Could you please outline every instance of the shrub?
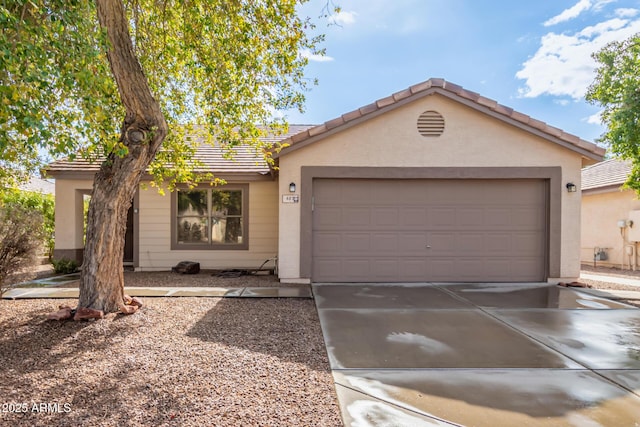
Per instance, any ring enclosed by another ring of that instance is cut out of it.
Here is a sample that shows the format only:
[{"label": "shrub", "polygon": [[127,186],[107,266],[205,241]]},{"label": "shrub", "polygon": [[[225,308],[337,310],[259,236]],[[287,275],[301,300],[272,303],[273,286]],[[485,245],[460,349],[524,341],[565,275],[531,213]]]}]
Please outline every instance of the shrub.
[{"label": "shrub", "polygon": [[52,260],[52,265],[53,263],[55,273],[62,274],[69,274],[74,273],[78,271],[78,265],[77,261],[65,258],[62,258],[57,260],[55,259]]},{"label": "shrub", "polygon": [[41,222],[35,226],[41,230],[42,248],[47,256],[51,259],[53,252],[55,240],[54,241],[55,219],[55,200],[53,195],[36,192],[24,191],[13,188],[5,188],[0,191],[0,206],[21,206],[29,210],[39,212],[41,216]]},{"label": "shrub", "polygon": [[42,215],[39,211],[31,209],[20,204],[6,203],[0,205],[0,295],[10,287],[9,279],[10,275],[17,272],[26,267],[34,264],[38,251],[41,247],[44,236],[44,231],[42,226],[43,220]]}]

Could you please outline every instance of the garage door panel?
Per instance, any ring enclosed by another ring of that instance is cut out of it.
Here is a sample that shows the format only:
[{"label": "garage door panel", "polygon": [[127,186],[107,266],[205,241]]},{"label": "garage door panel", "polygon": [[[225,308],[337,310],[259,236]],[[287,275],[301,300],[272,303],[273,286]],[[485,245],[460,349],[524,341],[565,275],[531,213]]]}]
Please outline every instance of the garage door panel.
[{"label": "garage door panel", "polygon": [[420,282],[425,280],[427,273],[427,267],[424,261],[424,258],[421,257],[417,258],[404,258],[400,259],[399,264],[399,272],[403,273],[398,276],[402,277],[402,281],[413,282]]},{"label": "garage door panel", "polygon": [[485,224],[485,214],[484,209],[480,208],[464,207],[456,209],[456,220],[455,224],[459,227],[471,227],[476,228]]},{"label": "garage door panel", "polygon": [[454,274],[455,270],[455,260],[448,258],[429,258],[427,262],[427,273],[430,281],[446,281]]},{"label": "garage door panel", "polygon": [[337,232],[320,232],[315,235],[315,253],[320,256],[328,254],[333,255],[342,250],[342,234]]},{"label": "garage door panel", "polygon": [[368,259],[352,258],[342,259],[342,271],[345,275],[345,276],[353,281],[359,281],[363,280],[367,277],[371,276],[373,271],[371,268],[372,261]]},{"label": "garage door panel", "polygon": [[498,228],[505,227],[513,225],[513,209],[508,207],[502,207],[492,208],[490,207],[486,209],[485,224],[488,227],[494,228],[494,227]]},{"label": "garage door panel", "polygon": [[368,254],[371,250],[372,246],[371,244],[370,233],[352,233],[348,232],[343,234],[343,239],[342,244],[343,248],[350,252],[355,252],[361,254]]},{"label": "garage door panel", "polygon": [[375,276],[387,281],[391,281],[395,280],[398,276],[399,272],[398,259],[376,259],[373,265],[373,272]]},{"label": "garage door panel", "polygon": [[319,258],[314,260],[314,267],[319,271],[323,271],[322,278],[323,281],[332,282],[344,280],[343,279],[344,274],[342,266],[342,260],[335,258],[317,257]]},{"label": "garage door panel", "polygon": [[450,228],[456,225],[456,213],[454,208],[439,207],[437,208],[433,207],[428,210],[429,223],[433,228],[437,228],[441,227]]},{"label": "garage door panel", "polygon": [[340,197],[339,202],[346,203],[357,206],[369,206],[370,202],[372,198],[372,187],[366,187],[350,185],[348,183],[339,185],[340,189],[341,190],[339,194]]},{"label": "garage door panel", "polygon": [[378,226],[383,226],[396,227],[398,223],[398,216],[399,212],[397,207],[372,207],[371,212],[372,224]]},{"label": "garage door panel", "polygon": [[329,228],[330,229],[340,226],[343,222],[342,215],[342,209],[339,207],[316,207],[316,215],[314,215],[314,229],[321,230]]},{"label": "garage door panel", "polygon": [[386,233],[373,233],[371,237],[371,243],[372,241],[371,250],[375,253],[379,253],[383,254],[391,252],[397,252],[399,248],[399,237],[398,233]]},{"label": "garage door panel", "polygon": [[485,237],[484,233],[457,233],[455,239],[455,245],[453,249],[456,252],[461,254],[472,253],[476,253],[481,252],[485,250]]},{"label": "garage door panel", "polygon": [[401,254],[405,256],[414,256],[418,255],[422,256],[425,250],[426,244],[426,239],[425,235],[421,232],[411,233],[403,233],[398,233],[398,249]]},{"label": "garage door panel", "polygon": [[312,247],[312,279],[316,281],[374,282],[399,281],[423,282],[428,281],[543,281],[546,275],[547,219],[547,193],[545,181],[541,180],[351,180],[318,179],[313,182],[315,207],[313,214]]},{"label": "garage door panel", "polygon": [[487,281],[508,281],[513,280],[514,274],[514,268],[512,264],[513,260],[509,259],[499,258],[494,258],[492,259],[484,260],[483,267],[484,271],[482,272],[487,279]]},{"label": "garage door panel", "polygon": [[523,255],[534,256],[539,253],[543,248],[542,242],[537,238],[537,234],[532,232],[528,233],[515,233],[512,237],[513,250],[517,253]]},{"label": "garage door panel", "polygon": [[367,207],[352,207],[348,208],[343,208],[343,225],[348,229],[355,227],[360,228],[368,228],[372,225],[371,218],[371,209]]},{"label": "garage door panel", "polygon": [[543,210],[536,206],[531,206],[527,208],[522,208],[514,209],[512,222],[513,226],[520,228],[537,229],[543,228],[545,223],[545,216]]},{"label": "garage door panel", "polygon": [[514,276],[517,272],[517,275],[523,278],[523,281],[538,281],[538,271],[537,260],[534,258],[523,258],[519,259],[512,260],[512,273]]},{"label": "garage door panel", "polygon": [[456,270],[461,279],[466,280],[471,280],[475,277],[481,277],[485,276],[485,265],[482,259],[472,258],[460,258],[455,261]]},{"label": "garage door panel", "polygon": [[445,232],[429,233],[428,238],[428,246],[430,246],[428,254],[431,255],[438,255],[451,254],[456,252],[458,246],[456,240],[457,237],[455,232],[451,231],[447,231]]},{"label": "garage door panel", "polygon": [[509,233],[490,233],[485,236],[484,243],[484,249],[489,253],[496,254],[511,253],[512,247],[512,240],[513,236]]}]

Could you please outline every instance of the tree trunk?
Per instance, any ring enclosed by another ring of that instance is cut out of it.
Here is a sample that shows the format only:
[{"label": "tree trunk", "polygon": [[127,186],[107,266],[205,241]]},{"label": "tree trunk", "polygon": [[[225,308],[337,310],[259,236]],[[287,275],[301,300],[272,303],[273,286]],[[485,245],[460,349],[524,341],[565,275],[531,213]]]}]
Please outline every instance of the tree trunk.
[{"label": "tree trunk", "polygon": [[128,147],[129,153],[123,157],[110,154],[95,177],[92,197],[89,207],[83,268],[81,274],[79,307],[101,310],[106,313],[119,311],[124,305],[123,257],[127,212],[143,174],[168,133],[167,125],[158,103],[153,97],[142,69],[134,53],[125,11],[121,0],[96,0],[100,26],[106,29],[109,46],[107,55],[126,113],[123,124],[120,141]]}]

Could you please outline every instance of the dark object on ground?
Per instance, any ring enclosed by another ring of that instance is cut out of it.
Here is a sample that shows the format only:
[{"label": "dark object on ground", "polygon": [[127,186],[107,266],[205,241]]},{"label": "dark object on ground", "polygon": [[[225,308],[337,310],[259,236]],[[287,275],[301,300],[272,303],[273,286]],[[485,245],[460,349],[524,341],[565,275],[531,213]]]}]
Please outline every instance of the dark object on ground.
[{"label": "dark object on ground", "polygon": [[252,271],[243,269],[228,269],[212,274],[217,277],[230,278],[236,278],[238,277],[252,275],[253,273]]},{"label": "dark object on ground", "polygon": [[585,288],[589,288],[592,287],[584,283],[578,282],[564,283],[566,282],[561,282],[557,284],[559,285],[557,286],[568,287],[574,287]]},{"label": "dark object on ground", "polygon": [[198,274],[200,271],[200,263],[196,262],[188,261],[180,261],[176,266],[172,267],[172,272],[184,274]]}]

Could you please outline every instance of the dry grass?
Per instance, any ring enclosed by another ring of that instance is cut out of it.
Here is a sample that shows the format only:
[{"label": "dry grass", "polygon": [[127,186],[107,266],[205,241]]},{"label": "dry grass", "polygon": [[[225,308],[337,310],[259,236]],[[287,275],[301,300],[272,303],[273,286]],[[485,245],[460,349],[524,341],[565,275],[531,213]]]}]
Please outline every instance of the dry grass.
[{"label": "dry grass", "polygon": [[[49,426],[102,425],[187,426],[282,426],[337,426],[341,424],[331,375],[313,300],[284,299],[147,298],[143,309],[130,317],[110,315],[104,320],[96,322],[56,322],[44,320],[44,316],[59,304],[76,305],[76,300],[0,300],[0,356],[3,378],[0,384],[0,425]],[[57,404],[62,413],[33,411],[33,404]],[[26,404],[27,413],[7,412],[12,404]]]}]

